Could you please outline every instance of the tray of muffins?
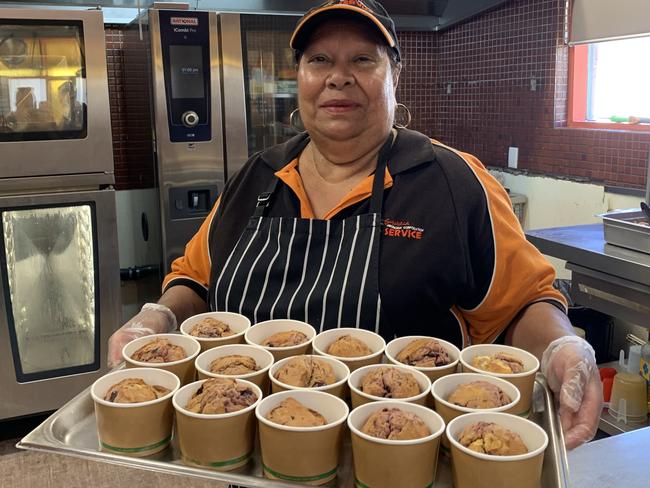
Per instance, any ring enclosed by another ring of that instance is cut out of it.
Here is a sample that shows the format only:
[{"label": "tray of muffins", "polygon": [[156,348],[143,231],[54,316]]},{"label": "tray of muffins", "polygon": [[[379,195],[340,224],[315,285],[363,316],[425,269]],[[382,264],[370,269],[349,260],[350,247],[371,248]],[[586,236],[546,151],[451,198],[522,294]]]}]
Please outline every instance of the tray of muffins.
[{"label": "tray of muffins", "polygon": [[371,331],[344,327],[318,333],[308,323],[292,320],[272,320],[252,325],[246,317],[235,313],[209,312],[185,320],[178,334],[160,334],[136,339],[122,348],[125,366],[105,374],[21,440],[17,447],[54,452],[167,473],[218,480],[240,487],[291,487],[299,485],[370,488],[417,487],[493,488],[510,486],[538,488],[569,486],[567,460],[553,397],[538,371],[539,363],[533,355],[511,346],[491,344],[468,346],[461,351],[452,344],[434,337],[414,336],[396,338],[388,343]]}]

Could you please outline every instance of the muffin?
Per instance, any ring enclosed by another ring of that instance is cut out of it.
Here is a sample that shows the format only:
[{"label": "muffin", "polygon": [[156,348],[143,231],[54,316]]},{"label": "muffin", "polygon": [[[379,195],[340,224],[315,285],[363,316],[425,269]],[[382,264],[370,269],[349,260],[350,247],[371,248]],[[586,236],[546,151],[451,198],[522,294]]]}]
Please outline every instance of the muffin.
[{"label": "muffin", "polygon": [[334,356],[350,358],[371,355],[373,352],[366,343],[357,338],[353,337],[350,335],[343,335],[330,344],[326,351],[326,353]]},{"label": "muffin", "polygon": [[262,346],[269,347],[288,347],[303,344],[309,340],[307,336],[302,332],[294,330],[291,331],[279,332],[268,337],[261,343]]},{"label": "muffin", "polygon": [[275,378],[279,381],[288,385],[308,388],[319,387],[332,384],[336,382],[336,377],[332,366],[326,361],[308,356],[295,356],[287,361],[281,368],[276,371]]},{"label": "muffin", "polygon": [[490,372],[504,374],[520,373],[524,371],[524,365],[522,360],[514,356],[504,352],[501,352],[491,356],[477,356],[472,359],[471,365],[479,369]]},{"label": "muffin", "polygon": [[230,326],[226,323],[211,317],[207,317],[194,325],[189,332],[192,336],[203,338],[217,338],[230,336],[235,334],[235,332],[231,330]]},{"label": "muffin", "polygon": [[421,393],[418,382],[412,374],[390,367],[380,367],[374,369],[362,379],[360,390],[369,395],[387,398],[406,398],[415,396]]},{"label": "muffin", "polygon": [[185,408],[191,412],[205,414],[221,414],[235,412],[251,406],[257,400],[257,396],[252,388],[229,379],[215,378],[210,378],[204,382],[202,386],[198,389],[190,399]]},{"label": "muffin", "polygon": [[139,378],[127,378],[111,386],[107,391],[103,400],[116,403],[139,403],[154,400],[167,394],[170,390],[161,386],[148,384],[143,380]]},{"label": "muffin", "polygon": [[398,408],[383,408],[371,414],[363,426],[361,430],[365,434],[382,439],[397,440],[406,440],[423,438],[431,434],[429,429],[422,419],[415,414]]},{"label": "muffin", "polygon": [[308,408],[298,401],[293,398],[289,397],[276,406],[268,413],[267,418],[270,421],[281,425],[297,427],[311,427],[326,425],[326,420],[320,413]]},{"label": "muffin", "polygon": [[495,408],[509,404],[512,400],[495,384],[485,381],[474,381],[469,383],[459,385],[451,394],[447,399],[448,402],[460,406],[470,408],[484,409]]},{"label": "muffin", "polygon": [[396,357],[397,361],[411,366],[422,367],[437,367],[446,365],[452,362],[448,352],[436,339],[423,338],[414,340],[398,353]]},{"label": "muffin", "polygon": [[177,361],[185,359],[187,355],[186,351],[180,346],[173,344],[167,339],[162,338],[158,338],[141,347],[134,352],[131,357],[132,360],[136,361],[152,363],[164,363]]},{"label": "muffin", "polygon": [[489,422],[478,422],[466,426],[457,440],[462,445],[474,451],[485,454],[503,456],[524,454],[529,451],[519,435],[495,423]]},{"label": "muffin", "polygon": [[249,356],[237,355],[226,355],[228,356],[219,357],[210,363],[210,372],[225,375],[242,375],[258,371],[259,368],[254,358]]}]

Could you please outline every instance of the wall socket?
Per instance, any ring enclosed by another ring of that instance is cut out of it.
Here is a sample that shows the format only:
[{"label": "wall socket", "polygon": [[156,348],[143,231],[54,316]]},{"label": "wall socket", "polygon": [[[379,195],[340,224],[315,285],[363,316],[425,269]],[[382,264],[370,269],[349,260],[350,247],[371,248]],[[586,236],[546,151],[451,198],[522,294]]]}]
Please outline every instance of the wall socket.
[{"label": "wall socket", "polygon": [[516,147],[509,147],[508,152],[508,167],[511,168],[516,169],[518,166],[518,148]]}]

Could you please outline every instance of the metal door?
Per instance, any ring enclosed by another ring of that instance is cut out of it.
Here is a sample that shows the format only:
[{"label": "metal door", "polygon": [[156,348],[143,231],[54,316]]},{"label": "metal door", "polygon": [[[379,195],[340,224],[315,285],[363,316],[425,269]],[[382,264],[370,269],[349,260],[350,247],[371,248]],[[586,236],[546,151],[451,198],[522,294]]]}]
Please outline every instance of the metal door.
[{"label": "metal door", "polygon": [[2,399],[0,403],[0,419],[56,409],[106,371],[106,350],[108,337],[121,323],[119,291],[119,264],[117,252],[115,193],[112,189],[80,192],[0,197],[0,281],[3,292],[0,296],[0,369],[4,372],[0,380]]}]

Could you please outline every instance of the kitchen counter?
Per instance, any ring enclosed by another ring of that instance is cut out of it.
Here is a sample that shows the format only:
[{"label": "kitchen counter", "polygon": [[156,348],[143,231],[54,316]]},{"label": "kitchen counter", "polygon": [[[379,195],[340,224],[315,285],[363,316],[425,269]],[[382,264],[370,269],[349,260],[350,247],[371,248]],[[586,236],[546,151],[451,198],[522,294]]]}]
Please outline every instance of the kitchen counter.
[{"label": "kitchen counter", "polygon": [[650,447],[650,427],[641,429],[592,442],[568,453],[569,469],[573,488],[608,488],[612,487],[639,488],[650,486],[650,463],[648,463],[648,454]]},{"label": "kitchen counter", "polygon": [[530,230],[526,232],[526,238],[544,254],[551,256],[592,269],[596,269],[608,274],[645,285],[650,287],[650,255],[605,243],[603,224],[589,224],[564,227]]},{"label": "kitchen counter", "polygon": [[604,239],[604,232],[602,223],[526,231],[526,238],[544,254],[568,261],[566,267],[572,272],[571,297],[575,302],[614,317],[643,326],[650,324],[650,255],[640,252],[609,244]]}]

